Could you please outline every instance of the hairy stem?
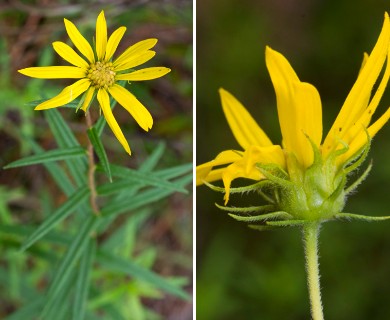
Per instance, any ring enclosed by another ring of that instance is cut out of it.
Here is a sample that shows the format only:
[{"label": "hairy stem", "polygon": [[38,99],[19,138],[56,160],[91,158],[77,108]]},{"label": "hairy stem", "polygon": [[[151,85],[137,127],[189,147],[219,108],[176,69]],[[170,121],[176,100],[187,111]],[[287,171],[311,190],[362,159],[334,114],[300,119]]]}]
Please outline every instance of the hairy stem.
[{"label": "hairy stem", "polygon": [[303,227],[303,237],[305,253],[308,286],[311,308],[311,315],[313,320],[322,320],[324,319],[321,299],[320,284],[319,266],[318,259],[318,240],[320,225],[317,221],[312,223],[306,224]]},{"label": "hairy stem", "polygon": [[[97,196],[95,180],[95,170],[96,166],[95,164],[93,148],[92,144],[88,138],[88,183],[90,190],[90,204],[93,211],[95,215],[100,215],[100,211],[98,206],[97,203]],[[92,128],[92,122],[91,118],[90,113],[88,110],[86,113],[86,123],[88,128]]]}]

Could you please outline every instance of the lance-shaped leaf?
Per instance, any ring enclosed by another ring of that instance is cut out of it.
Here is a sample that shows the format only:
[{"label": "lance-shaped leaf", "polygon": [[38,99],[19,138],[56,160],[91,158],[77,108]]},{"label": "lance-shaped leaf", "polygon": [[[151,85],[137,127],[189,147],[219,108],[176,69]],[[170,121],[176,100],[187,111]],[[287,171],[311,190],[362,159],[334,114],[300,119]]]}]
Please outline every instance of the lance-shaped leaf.
[{"label": "lance-shaped leaf", "polygon": [[151,283],[154,286],[184,299],[189,299],[189,295],[185,291],[178,287],[172,284],[168,281],[155,273],[129,260],[121,258],[104,251],[99,251],[97,257],[97,261],[105,267],[110,270],[127,274],[139,280]]},{"label": "lance-shaped leaf", "polygon": [[71,272],[76,262],[79,258],[81,254],[85,251],[89,242],[89,238],[91,233],[96,227],[99,221],[99,219],[91,213],[90,217],[86,220],[83,226],[78,230],[77,234],[62,259],[55,273],[47,294],[51,299],[55,299],[60,294],[62,289],[66,286],[71,275]]},{"label": "lance-shaped leaf", "polygon": [[85,157],[87,152],[81,147],[73,147],[75,148],[61,149],[56,149],[47,151],[43,153],[26,157],[15,161],[5,166],[4,169],[6,169],[18,167],[38,164],[68,159],[80,157]]},{"label": "lance-shaped leaf", "polygon": [[154,175],[152,175],[148,172],[142,172],[135,170],[110,164],[112,175],[126,179],[144,185],[148,185],[153,186],[184,193],[189,192],[181,186],[172,182],[165,180],[167,179],[162,179]]},{"label": "lance-shaped leaf", "polygon": [[67,217],[76,210],[79,205],[88,197],[89,193],[89,189],[87,187],[83,187],[78,190],[64,203],[37,228],[24,242],[21,248],[22,252],[32,245],[55,227],[59,223]]},{"label": "lance-shaped leaf", "polygon": [[[128,211],[137,209],[143,206],[154,202],[162,199],[175,192],[174,190],[170,190],[159,188],[154,188],[140,193],[132,197],[128,197],[120,201],[113,202],[109,203],[104,207],[102,208],[101,213],[104,216],[108,218],[115,216]],[[176,181],[179,186],[184,186],[192,181],[192,173],[188,175],[181,178]]]},{"label": "lance-shaped leaf", "polygon": [[85,319],[85,313],[89,290],[90,280],[91,271],[95,257],[96,249],[96,239],[91,238],[87,247],[85,253],[81,258],[80,265],[77,271],[77,278],[76,287],[73,306],[73,320],[81,320]]},{"label": "lance-shaped leaf", "polygon": [[[51,109],[49,110],[45,110],[44,114],[49,124],[50,128],[59,147],[62,148],[80,147],[80,145],[73,133],[59,111],[55,109]],[[79,187],[85,184],[85,180],[86,181],[84,172],[86,171],[87,165],[87,159],[85,158],[66,159],[66,163],[72,176],[76,183]]]},{"label": "lance-shaped leaf", "polygon": [[110,182],[112,182],[112,178],[110,166],[106,152],[98,134],[96,129],[93,127],[89,129],[88,128],[87,132],[90,142],[91,142],[96,153],[104,170],[106,172],[108,179],[109,177]]},{"label": "lance-shaped leaf", "polygon": [[[97,188],[98,193],[101,195],[108,195],[114,193],[120,192],[136,186],[140,187],[145,186],[145,183],[141,182],[136,183],[132,180],[124,178],[116,181],[112,183],[107,183],[102,185]],[[152,173],[155,177],[160,178],[166,180],[175,178],[189,172],[192,168],[192,164],[181,165],[176,167],[160,170]],[[183,188],[177,184],[177,188],[179,189]]]}]

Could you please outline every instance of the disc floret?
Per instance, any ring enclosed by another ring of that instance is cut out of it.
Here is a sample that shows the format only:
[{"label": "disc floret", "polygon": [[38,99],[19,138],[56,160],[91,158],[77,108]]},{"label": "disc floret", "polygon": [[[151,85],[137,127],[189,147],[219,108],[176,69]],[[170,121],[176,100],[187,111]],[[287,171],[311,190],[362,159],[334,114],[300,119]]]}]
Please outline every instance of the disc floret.
[{"label": "disc floret", "polygon": [[115,76],[116,74],[112,62],[97,61],[96,63],[91,64],[87,74],[87,76],[91,81],[91,85],[97,89],[101,89],[102,88],[107,89],[112,86],[115,82]]}]

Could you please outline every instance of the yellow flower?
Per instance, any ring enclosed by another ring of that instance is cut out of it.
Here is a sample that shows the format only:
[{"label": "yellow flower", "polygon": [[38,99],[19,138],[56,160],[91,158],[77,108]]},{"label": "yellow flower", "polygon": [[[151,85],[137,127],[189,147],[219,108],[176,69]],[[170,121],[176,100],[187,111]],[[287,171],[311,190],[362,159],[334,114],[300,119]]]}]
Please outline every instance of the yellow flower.
[{"label": "yellow flower", "polygon": [[18,71],[29,77],[48,79],[58,79],[67,78],[80,80],[62,90],[60,94],[38,105],[34,110],[41,110],[59,107],[72,101],[84,93],[79,105],[85,113],[96,94],[96,96],[108,124],[113,132],[128,154],[131,154],[130,148],[110,108],[109,94],[130,113],[142,129],[147,131],[153,126],[153,119],[149,112],[135,96],[117,83],[119,80],[136,81],[150,80],[161,77],[170,72],[170,68],[160,67],[154,67],[146,68],[135,71],[132,69],[154,58],[155,51],[149,50],[157,44],[157,39],[149,39],[141,41],[127,48],[120,56],[113,60],[113,56],[126,30],[123,26],[114,31],[107,40],[107,26],[103,10],[97,17],[95,45],[94,50],[70,20],[64,19],[65,27],[69,37],[83,57],[66,44],[58,41],[53,43],[54,50],[65,60],[74,66],[55,66],[26,68]]},{"label": "yellow flower", "polygon": [[[386,12],[382,30],[375,46],[370,55],[365,55],[361,70],[337,117],[326,138],[322,141],[322,108],[319,94],[314,86],[300,80],[284,56],[268,47],[266,49],[266,63],[276,94],[278,115],[283,140],[281,145],[274,145],[240,102],[226,90],[219,89],[223,110],[232,131],[242,150],[227,150],[222,152],[213,160],[197,166],[197,185],[222,179],[224,184],[225,204],[228,202],[232,181],[237,178],[244,178],[272,183],[271,191],[275,191],[275,185],[280,189],[271,203],[274,207],[272,211],[286,212],[296,219],[318,219],[339,213],[344,205],[346,192],[344,188],[347,174],[358,166],[366,155],[370,141],[388,120],[390,116],[390,108],[372,124],[371,119],[379,103],[388,82],[390,73],[389,49],[390,41],[390,21]],[[372,96],[371,92],[387,59],[387,63],[381,80]]]}]

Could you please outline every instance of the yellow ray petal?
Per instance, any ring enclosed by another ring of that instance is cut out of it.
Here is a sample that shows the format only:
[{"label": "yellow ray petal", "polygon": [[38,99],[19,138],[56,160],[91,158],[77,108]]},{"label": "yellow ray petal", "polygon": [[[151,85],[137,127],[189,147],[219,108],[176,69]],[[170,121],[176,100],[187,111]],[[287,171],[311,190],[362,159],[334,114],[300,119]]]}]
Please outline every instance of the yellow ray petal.
[{"label": "yellow ray petal", "polygon": [[246,168],[246,163],[244,159],[240,159],[227,167],[222,173],[222,179],[224,186],[225,190],[225,194],[224,198],[225,202],[225,206],[228,202],[230,197],[230,190],[232,181],[238,178],[244,178],[254,180],[260,180],[264,178],[264,177],[258,169],[254,167],[248,172]]},{"label": "yellow ray petal", "polygon": [[118,124],[113,115],[110,105],[109,97],[105,89],[99,89],[98,93],[97,94],[97,98],[102,109],[105,118],[109,126],[118,140],[122,145],[126,152],[130,155],[131,155],[131,151],[127,141],[122,132]]},{"label": "yellow ray petal", "polygon": [[266,64],[276,93],[278,114],[284,145],[290,151],[292,151],[296,134],[295,129],[291,124],[296,122],[296,112],[292,106],[294,102],[294,83],[298,83],[301,82],[285,57],[267,46],[266,49]]},{"label": "yellow ray petal", "polygon": [[121,104],[133,117],[143,130],[148,131],[152,127],[153,123],[153,119],[151,115],[147,109],[136,99],[136,97],[124,88],[116,84],[109,88],[108,87],[109,92],[119,104]]},{"label": "yellow ray petal", "polygon": [[47,67],[34,67],[18,70],[18,72],[30,77],[44,79],[63,79],[67,78],[72,79],[77,79],[84,78],[86,74],[86,70],[82,68],[71,66],[49,66]]},{"label": "yellow ray petal", "polygon": [[70,21],[66,19],[64,19],[65,27],[69,37],[78,50],[87,58],[90,63],[96,62],[95,61],[94,53],[92,49],[92,48],[88,42],[81,34],[78,30],[76,26]]},{"label": "yellow ray petal", "polygon": [[126,30],[126,27],[120,27],[112,33],[112,34],[109,38],[107,44],[105,56],[105,61],[107,61],[111,59],[117,48],[119,44],[119,43],[123,36]]},{"label": "yellow ray petal", "polygon": [[289,152],[293,152],[301,164],[305,167],[311,166],[313,159],[313,151],[307,136],[319,147],[322,139],[322,110],[320,97],[315,87],[308,83],[301,82],[292,67],[284,56],[268,47],[266,49],[266,63],[276,94],[279,120],[285,149]]},{"label": "yellow ray petal", "polygon": [[202,179],[198,178],[198,172],[197,175],[196,184],[197,186],[201,185],[205,182],[209,182],[209,183],[220,180],[222,179],[222,175],[226,168],[219,168],[217,169],[213,169],[210,171],[208,173],[206,177]]},{"label": "yellow ray petal", "polygon": [[[196,181],[197,185],[201,185],[205,181],[211,182],[217,180],[221,179],[222,171],[217,171],[221,173],[219,175],[214,173],[215,176],[211,177],[213,167],[229,164],[242,158],[241,152],[237,151],[230,150],[226,150],[218,154],[215,159],[200,165],[196,167]],[[222,170],[227,168],[221,168]],[[221,169],[216,169],[215,171]],[[219,177],[219,179],[216,178]]]},{"label": "yellow ray petal", "polygon": [[75,99],[89,88],[90,84],[90,79],[82,79],[69,86],[63,89],[61,93],[54,97],[38,105],[34,110],[42,110],[49,109],[61,106],[67,104]]},{"label": "yellow ray petal", "polygon": [[323,151],[325,155],[332,151],[338,144],[340,138],[357,120],[359,118],[366,107],[365,102],[381,71],[388,51],[390,39],[390,23],[388,14],[386,13],[381,33],[372,51],[344,103],[341,110],[336,119],[324,142]]},{"label": "yellow ray petal", "polygon": [[165,75],[171,71],[171,69],[164,67],[149,67],[151,68],[147,68],[141,69],[131,73],[117,75],[116,78],[118,80],[139,81],[156,79]]},{"label": "yellow ray petal", "polygon": [[132,58],[133,55],[137,56],[141,54],[155,46],[158,40],[153,38],[152,39],[148,39],[138,42],[127,49],[113,62],[114,66],[115,67],[122,64],[127,60]]},{"label": "yellow ray petal", "polygon": [[156,53],[155,51],[146,51],[139,55],[133,55],[126,60],[121,64],[115,67],[116,72],[129,69],[135,67],[144,63],[148,61],[154,57]]},{"label": "yellow ray petal", "polygon": [[63,59],[76,66],[81,68],[86,69],[88,68],[89,64],[81,57],[68,45],[62,42],[58,41],[52,44],[54,49]]},{"label": "yellow ray petal", "polygon": [[221,88],[219,91],[221,99],[223,110],[233,134],[240,145],[244,149],[246,149],[253,145],[264,146],[268,146],[272,145],[272,143],[265,133],[258,125],[245,108],[234,96],[227,91]]},{"label": "yellow ray petal", "polygon": [[84,101],[81,107],[81,108],[85,113],[87,110],[87,109],[89,106],[93,97],[95,90],[95,88],[91,86],[87,91],[85,96]]},{"label": "yellow ray petal", "polygon": [[99,61],[102,61],[105,55],[107,43],[107,27],[106,20],[104,15],[104,11],[102,10],[97,19],[96,24],[96,49],[97,57]]},{"label": "yellow ray petal", "polygon": [[283,168],[286,166],[284,154],[280,146],[276,145],[267,147],[263,147],[253,146],[246,150],[242,158],[229,165],[226,169],[222,174],[222,178],[224,185],[226,191],[224,199],[225,199],[225,205],[228,202],[229,198],[231,182],[235,179],[240,178],[245,178],[255,180],[259,180],[264,178],[257,166],[258,163],[269,164],[274,164],[278,165]]},{"label": "yellow ray petal", "polygon": [[348,144],[350,144],[355,138],[359,133],[366,135],[364,130],[369,124],[371,120],[372,116],[375,112],[383,95],[390,77],[390,49],[389,47],[388,57],[384,74],[378,87],[371,101],[363,113],[360,117],[350,128],[342,137],[342,141]]},{"label": "yellow ray petal", "polygon": [[293,107],[296,111],[296,122],[292,124],[292,130],[295,130],[295,136],[296,135],[293,146],[293,151],[297,158],[303,166],[307,168],[313,163],[314,157],[313,149],[308,138],[309,137],[314,144],[319,148],[322,140],[322,113],[321,100],[317,89],[309,83],[300,82],[294,85],[294,92],[295,94]]}]

